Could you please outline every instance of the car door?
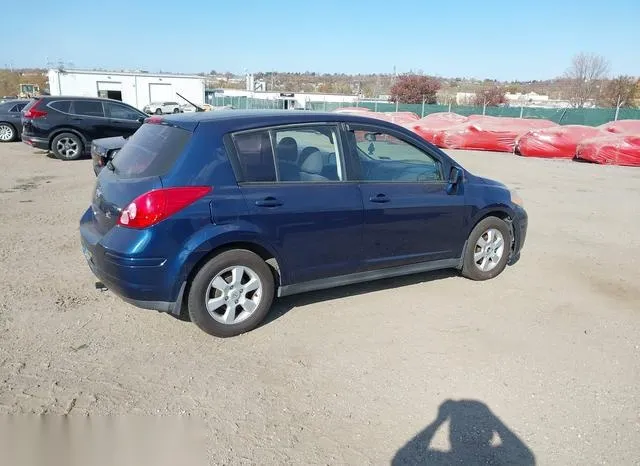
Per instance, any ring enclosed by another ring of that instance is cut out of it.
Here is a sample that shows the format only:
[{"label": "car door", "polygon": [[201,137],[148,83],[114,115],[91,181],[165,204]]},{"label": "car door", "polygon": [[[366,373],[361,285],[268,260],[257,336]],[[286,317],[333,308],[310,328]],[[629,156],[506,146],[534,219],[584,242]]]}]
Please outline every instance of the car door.
[{"label": "car door", "polygon": [[110,137],[114,137],[121,136],[126,138],[132,135],[142,124],[146,115],[127,105],[110,102],[105,102],[104,104],[106,116],[109,118],[109,125],[108,132]]},{"label": "car door", "polygon": [[358,184],[346,181],[338,127],[334,125],[314,124],[304,126],[267,129],[237,133],[232,136],[236,157],[236,171],[240,188],[248,207],[248,214],[245,220],[279,253],[283,286],[354,273],[361,267],[363,208]]},{"label": "car door", "polygon": [[69,116],[71,125],[82,133],[88,142],[100,138],[109,137],[109,120],[105,115],[102,101],[98,100],[72,100],[70,109],[71,115]]},{"label": "car door", "polygon": [[355,169],[364,207],[364,227],[363,232],[364,266],[368,269],[456,258],[460,256],[463,244],[464,208],[464,194],[461,189],[450,193],[449,184],[445,179],[443,161],[437,153],[412,141],[400,132],[375,125],[355,125],[349,124],[346,139]]}]

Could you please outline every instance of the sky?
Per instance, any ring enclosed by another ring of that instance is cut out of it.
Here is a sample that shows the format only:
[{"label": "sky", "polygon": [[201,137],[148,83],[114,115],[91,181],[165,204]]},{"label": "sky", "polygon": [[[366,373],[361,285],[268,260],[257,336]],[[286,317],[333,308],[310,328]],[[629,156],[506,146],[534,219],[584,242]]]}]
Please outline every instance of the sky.
[{"label": "sky", "polygon": [[[538,80],[562,76],[574,55],[580,52],[600,54],[609,60],[611,74],[640,75],[640,0],[545,0],[529,1],[507,0],[288,0],[190,0],[186,1],[148,0],[31,0],[27,2],[8,1],[2,6],[0,37],[0,67],[47,67],[62,60],[67,68],[142,69],[152,72],[160,71],[190,73],[204,72],[313,71],[321,73],[383,73],[419,71],[435,76],[507,80]],[[20,28],[6,26],[10,24],[21,24]]]}]

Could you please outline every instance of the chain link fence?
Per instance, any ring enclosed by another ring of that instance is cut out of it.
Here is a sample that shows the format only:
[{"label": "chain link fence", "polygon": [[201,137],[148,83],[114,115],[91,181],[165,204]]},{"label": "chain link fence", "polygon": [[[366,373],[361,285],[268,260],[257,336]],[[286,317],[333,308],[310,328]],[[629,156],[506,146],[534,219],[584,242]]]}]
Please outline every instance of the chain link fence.
[{"label": "chain link fence", "polygon": [[[546,119],[564,125],[574,124],[592,126],[597,126],[616,120],[616,108],[557,108],[507,107],[485,107],[484,114],[489,116],[523,118]],[[449,111],[466,116],[474,114],[483,114],[483,107],[450,105],[414,104],[398,104],[382,101],[338,102],[317,101],[308,101],[304,104],[306,109],[317,111],[332,111],[345,107],[360,107],[379,112],[386,112],[405,111],[412,112],[420,116],[425,116],[432,113]],[[243,96],[215,96],[209,102],[215,106],[230,106],[236,109],[284,109],[284,100],[276,99],[262,99]],[[630,108],[619,108],[617,120],[632,119],[640,119],[640,109]]]}]

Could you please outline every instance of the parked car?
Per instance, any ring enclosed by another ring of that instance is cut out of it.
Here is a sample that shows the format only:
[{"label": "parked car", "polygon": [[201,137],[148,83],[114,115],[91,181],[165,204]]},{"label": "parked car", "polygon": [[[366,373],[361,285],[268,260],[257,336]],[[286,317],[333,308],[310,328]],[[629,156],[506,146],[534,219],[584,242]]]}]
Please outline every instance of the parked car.
[{"label": "parked car", "polygon": [[34,99],[24,108],[22,120],[23,126],[22,141],[29,145],[44,150],[50,150],[60,160],[75,160],[89,152],[93,140],[106,137],[131,136],[141,125],[148,116],[133,107],[118,101],[107,99],[80,97],[48,96]]},{"label": "parked car", "polygon": [[98,177],[99,172],[107,165],[126,143],[126,138],[119,136],[117,137],[103,138],[91,141],[91,154],[94,172]]},{"label": "parked car", "polygon": [[19,138],[22,131],[22,123],[21,119],[22,113],[22,109],[30,102],[27,100],[7,100],[0,103],[0,142],[11,142]]},{"label": "parked car", "polygon": [[126,143],[98,178],[91,205],[80,219],[81,246],[92,271],[105,286],[138,307],[181,314],[184,310],[203,331],[222,337],[240,334],[257,327],[267,314],[274,297],[449,267],[474,280],[492,279],[517,260],[525,240],[528,219],[520,198],[501,183],[471,174],[448,155],[403,127],[373,118],[339,113],[239,111],[233,112],[202,112],[163,117],[151,117]]},{"label": "parked car", "polygon": [[154,114],[158,115],[170,113],[181,113],[182,111],[180,104],[176,102],[153,102],[143,108],[144,112],[148,114]]}]

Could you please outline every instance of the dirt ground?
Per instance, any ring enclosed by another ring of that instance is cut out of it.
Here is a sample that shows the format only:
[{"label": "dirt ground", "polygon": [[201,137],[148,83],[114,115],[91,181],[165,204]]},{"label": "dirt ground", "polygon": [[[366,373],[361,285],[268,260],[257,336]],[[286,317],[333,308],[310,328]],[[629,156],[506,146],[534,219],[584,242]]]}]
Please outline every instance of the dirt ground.
[{"label": "dirt ground", "polygon": [[310,464],[437,464],[493,457],[540,464],[640,464],[640,170],[525,158],[504,154],[450,151],[470,171],[501,180],[518,190],[530,215],[529,232],[521,260],[495,280],[477,284],[450,273],[433,273],[286,298],[277,302],[267,324],[243,336],[226,340],[210,337],[191,324],[163,314],[133,308],[108,292],[100,292],[79,248],[78,221],[89,202],[94,179],[89,160],[62,163],[19,143],[0,145],[0,413],[43,413],[79,415],[128,414],[176,415],[204,420],[209,444],[205,453],[213,463]]}]

